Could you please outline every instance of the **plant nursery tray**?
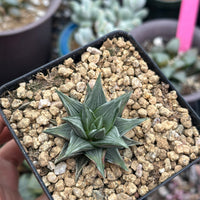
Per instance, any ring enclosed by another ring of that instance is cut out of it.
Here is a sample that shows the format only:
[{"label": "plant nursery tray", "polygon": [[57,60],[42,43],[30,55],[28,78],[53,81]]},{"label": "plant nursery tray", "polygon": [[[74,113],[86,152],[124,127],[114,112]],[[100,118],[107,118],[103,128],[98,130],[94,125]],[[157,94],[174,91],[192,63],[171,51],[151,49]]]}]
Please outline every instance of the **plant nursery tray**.
[{"label": "plant nursery tray", "polygon": [[[8,91],[16,89],[21,82],[27,82],[31,79],[34,79],[34,75],[35,75],[39,72],[47,73],[47,70],[58,65],[63,63],[65,59],[70,58],[74,59],[75,63],[81,60],[81,53],[85,52],[88,47],[94,47],[99,48],[107,38],[112,39],[116,37],[123,37],[126,41],[130,41],[139,53],[140,55],[147,64],[149,68],[155,72],[160,78],[160,81],[169,84],[169,91],[174,90],[177,92],[177,99],[181,107],[188,109],[190,116],[191,116],[193,125],[200,131],[200,119],[196,113],[184,99],[170,82],[160,70],[158,66],[154,63],[143,49],[131,35],[125,32],[121,31],[115,31],[108,34],[89,44],[71,52],[70,53],[52,61],[18,78],[7,83],[0,87],[0,98]],[[35,167],[15,133],[9,122],[6,118],[5,113],[4,115],[3,109],[0,109],[0,113],[5,121],[16,142],[21,150],[24,156],[40,184],[47,196],[51,200],[53,200],[53,198],[42,180]],[[200,161],[200,158],[197,158],[188,165],[180,170],[180,171],[176,173],[156,187],[137,200],[141,200],[145,198],[160,187],[168,182],[185,170],[194,164]]]}]

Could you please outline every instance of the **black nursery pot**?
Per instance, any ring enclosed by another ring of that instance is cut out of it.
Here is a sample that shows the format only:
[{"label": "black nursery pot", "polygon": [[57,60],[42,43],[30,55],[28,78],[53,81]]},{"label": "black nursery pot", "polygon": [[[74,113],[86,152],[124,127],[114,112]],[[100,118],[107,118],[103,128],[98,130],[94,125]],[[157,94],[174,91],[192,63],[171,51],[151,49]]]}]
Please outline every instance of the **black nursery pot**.
[{"label": "black nursery pot", "polygon": [[[158,67],[148,56],[139,44],[135,40],[131,35],[125,32],[121,31],[114,31],[87,45],[69,53],[69,54],[57,59],[30,72],[0,87],[0,97],[9,90],[17,89],[19,83],[23,82],[27,82],[31,79],[33,79],[33,76],[39,72],[46,73],[48,69],[50,69],[64,62],[64,60],[71,57],[76,62],[80,61],[82,53],[86,51],[87,47],[91,46],[94,47],[99,48],[103,43],[108,38],[112,39],[116,37],[123,37],[127,42],[127,40],[131,42],[144,60],[147,62],[149,68],[155,72],[159,76],[161,81],[170,85],[169,90],[176,90],[172,84],[169,81],[163,74]],[[46,187],[37,171],[25,150],[16,135],[10,124],[6,118],[5,114],[4,114],[2,109],[0,109],[0,113],[5,121],[16,142],[21,150],[35,175],[47,196],[50,200],[54,200]],[[191,116],[193,125],[197,127],[200,132],[200,119],[190,106],[178,92],[177,93],[179,102],[182,107],[187,108]],[[195,163],[199,162],[200,158],[198,158],[192,162],[187,166],[183,168],[183,169],[166,180],[161,184],[156,187],[145,195],[139,198],[138,200],[142,200],[147,197],[153,192],[166,183],[185,170]]]}]

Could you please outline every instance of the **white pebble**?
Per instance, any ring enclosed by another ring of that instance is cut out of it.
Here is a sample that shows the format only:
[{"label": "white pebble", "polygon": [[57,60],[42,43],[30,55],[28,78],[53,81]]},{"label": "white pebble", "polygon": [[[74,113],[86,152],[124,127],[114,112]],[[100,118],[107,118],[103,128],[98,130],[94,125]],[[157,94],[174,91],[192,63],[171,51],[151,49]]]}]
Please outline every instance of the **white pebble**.
[{"label": "white pebble", "polygon": [[47,99],[41,99],[39,102],[38,109],[44,108],[50,106],[51,104],[49,100]]},{"label": "white pebble", "polygon": [[66,169],[67,166],[65,162],[62,162],[60,163],[55,166],[54,172],[57,176],[58,175],[65,173]]}]

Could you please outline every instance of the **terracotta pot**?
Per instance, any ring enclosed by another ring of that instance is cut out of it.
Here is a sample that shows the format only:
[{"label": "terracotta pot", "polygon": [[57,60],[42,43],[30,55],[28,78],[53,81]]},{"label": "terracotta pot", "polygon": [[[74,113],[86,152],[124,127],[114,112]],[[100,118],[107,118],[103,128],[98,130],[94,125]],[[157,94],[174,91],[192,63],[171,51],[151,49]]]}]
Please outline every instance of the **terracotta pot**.
[{"label": "terracotta pot", "polygon": [[52,16],[55,12],[59,6],[62,0],[52,0],[50,6],[47,11],[45,16],[34,22],[16,30],[0,32],[0,66],[1,70],[0,77],[0,85],[11,80],[16,78],[21,75],[26,73],[31,70],[41,65],[46,63],[50,58],[51,44],[51,22]]}]

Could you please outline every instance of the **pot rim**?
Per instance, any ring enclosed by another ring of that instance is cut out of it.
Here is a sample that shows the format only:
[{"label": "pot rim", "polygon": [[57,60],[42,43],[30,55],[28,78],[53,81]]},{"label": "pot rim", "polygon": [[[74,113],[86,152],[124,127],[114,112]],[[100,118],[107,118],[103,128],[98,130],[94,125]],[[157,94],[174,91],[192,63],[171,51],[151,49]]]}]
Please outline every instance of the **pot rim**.
[{"label": "pot rim", "polygon": [[12,30],[4,31],[0,32],[0,37],[13,35],[22,33],[26,31],[28,31],[35,28],[36,27],[40,25],[46,21],[53,15],[60,5],[62,0],[52,0],[50,3],[50,5],[46,12],[46,14],[42,17],[32,23],[26,25],[16,29]]},{"label": "pot rim", "polygon": [[[162,19],[152,19],[145,22],[139,26],[131,30],[130,33],[134,35],[132,36],[135,37],[135,34],[134,34],[136,31],[136,34],[141,34],[141,32],[145,27],[145,31],[146,30],[151,28],[153,31],[156,27],[157,29],[161,27],[163,28],[167,26],[169,28],[171,28],[176,29],[178,21],[179,20],[174,19],[164,18]],[[200,27],[196,26],[194,30],[194,37],[198,37],[199,41],[200,39]],[[152,27],[153,25],[153,29]],[[136,39],[137,41],[137,38]],[[200,50],[200,47],[199,48]]]}]

